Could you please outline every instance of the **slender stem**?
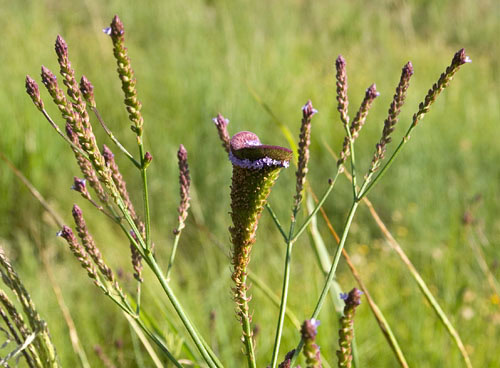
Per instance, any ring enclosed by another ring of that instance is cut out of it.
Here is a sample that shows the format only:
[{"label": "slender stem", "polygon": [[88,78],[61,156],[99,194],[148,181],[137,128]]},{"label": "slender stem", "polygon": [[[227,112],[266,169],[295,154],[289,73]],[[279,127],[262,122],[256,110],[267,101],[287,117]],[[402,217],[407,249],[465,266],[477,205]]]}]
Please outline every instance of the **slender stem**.
[{"label": "slender stem", "polygon": [[355,214],[359,204],[358,202],[354,202],[351,207],[346,222],[339,246],[337,248],[332,265],[329,272],[321,294],[319,298],[316,306],[311,318],[317,318],[322,307],[326,296],[330,288],[330,285],[335,275],[338,264],[341,257],[342,251],[345,245],[346,240]]},{"label": "slender stem", "polygon": [[248,306],[248,299],[246,293],[246,284],[247,274],[246,267],[243,271],[242,282],[241,284],[244,289],[238,292],[240,293],[239,300],[239,305],[241,321],[242,322],[243,334],[244,343],[246,348],[247,356],[248,368],[256,368],[256,364],[255,353],[253,343],[250,318],[248,314],[249,307]]},{"label": "slender stem", "polygon": [[135,358],[135,362],[138,368],[144,368],[144,363],[141,350],[138,344],[138,338],[140,340],[156,367],[161,368],[163,367],[163,365],[149,341],[141,329],[130,315],[123,313],[129,323],[129,325]]},{"label": "slender stem", "polygon": [[153,340],[156,344],[165,354],[173,364],[177,367],[182,368],[182,366],[175,358],[171,353],[163,341],[159,339],[157,335],[151,332],[145,325],[143,321],[139,318],[134,318],[133,320],[137,323],[146,334],[149,337]]},{"label": "slender stem", "polygon": [[139,152],[141,159],[142,165],[140,170],[141,174],[143,189],[144,210],[145,222],[146,245],[146,249],[149,250],[151,249],[152,240],[151,239],[151,224],[150,215],[149,200],[148,191],[147,178],[146,167],[144,159],[144,149],[142,144],[142,140],[138,136],[139,148]]},{"label": "slender stem", "polygon": [[43,109],[42,112],[43,114],[50,124],[63,139],[75,150],[80,154],[87,159],[89,158],[88,154],[81,149],[81,148],[76,145],[63,133],[59,127],[52,119],[45,109]]},{"label": "slender stem", "polygon": [[351,165],[352,184],[353,192],[353,197],[357,199],[357,181],[355,157],[354,145],[354,141],[352,137],[351,130],[346,125],[347,138],[348,136],[351,155],[350,153]]},{"label": "slender stem", "polygon": [[171,255],[169,261],[166,273],[166,278],[168,282],[170,279],[170,275],[171,271],[175,258],[178,245],[181,233],[181,230],[179,230],[176,234],[174,240],[174,242]]},{"label": "slender stem", "polygon": [[330,181],[329,186],[323,195],[314,209],[309,215],[296,233],[296,234],[291,237],[290,240],[292,243],[300,236],[310,223],[316,214],[323,205],[326,200],[328,196],[331,192],[334,186],[339,175],[339,171],[337,171],[333,179]]},{"label": "slender stem", "polygon": [[270,214],[275,224],[279,230],[284,239],[285,242],[289,241],[288,240],[288,238],[280,222],[275,213],[272,209],[270,205],[267,202],[265,206],[266,208]]},{"label": "slender stem", "polygon": [[[330,269],[322,291],[319,298],[311,318],[317,318],[326,298],[332,282],[334,278],[339,261],[353,220],[354,216],[359,205],[359,201],[354,201],[349,212],[344,228],[342,236],[338,247],[337,248],[332,265]],[[304,344],[303,338],[301,340],[295,351],[294,355],[292,359],[292,366],[299,354]]]},{"label": "slender stem", "polygon": [[[264,294],[276,307],[280,308],[280,299],[257,275],[249,271],[248,274],[248,278],[256,288],[260,289]],[[294,312],[287,308],[285,314],[289,321],[299,332],[300,330],[301,324]]]},{"label": "slender stem", "polygon": [[[373,172],[371,172],[363,185],[364,189],[362,188],[359,192],[358,200],[360,200],[367,195],[367,194],[379,180],[380,180],[387,170],[392,164],[395,159],[399,154],[404,145],[409,141],[411,132],[414,128],[416,126],[412,124],[391,156],[382,168],[378,174],[372,182],[371,177],[373,176]],[[370,182],[367,186],[364,185]]]},{"label": "slender stem", "polygon": [[[381,219],[369,199],[363,194],[362,197],[363,201],[367,206],[374,220],[388,241],[388,243],[400,258],[410,271],[411,275],[418,284],[419,288],[434,310],[452,338],[460,351],[467,367],[471,368],[472,366],[470,359],[460,336],[440,306],[438,302],[432,294],[427,285],[414,266],[404,251],[399,244],[394,238]],[[328,145],[325,144],[327,148],[335,159],[337,159],[335,155]],[[345,173],[349,180],[351,180],[347,173]],[[406,134],[409,138],[409,133],[411,129]],[[364,191],[358,191],[361,193]]]},{"label": "slender stem", "polygon": [[136,167],[140,169],[141,165],[126,149],[118,140],[104,122],[97,108],[95,107],[91,107],[91,109],[95,115],[97,119],[109,137],[115,144],[133,163]]},{"label": "slender stem", "polygon": [[311,213],[304,223],[300,228],[295,235],[293,235],[296,222],[296,218],[299,208],[298,206],[293,208],[292,220],[291,223],[288,237],[285,238],[287,247],[284,270],[284,277],[283,282],[279,316],[276,332],[272,358],[271,367],[275,368],[278,360],[279,350],[283,328],[284,318],[285,317],[287,300],[290,278],[291,256],[293,245],[295,241],[307,227],[313,219],[315,215],[324,203],[333,188],[340,171],[337,169],[334,179],[330,181],[329,186],[316,207]]},{"label": "slender stem", "polygon": [[137,300],[136,310],[136,314],[138,315],[140,314],[141,306],[141,292],[142,288],[141,287],[142,283],[141,281],[137,281],[137,296],[136,300]]},{"label": "slender stem", "polygon": [[[284,277],[281,298],[279,316],[275,337],[272,359],[271,367],[275,368],[277,363],[279,351],[283,328],[284,319],[286,311],[286,307],[288,294],[290,275],[291,261],[291,256],[293,245],[292,241],[287,241],[286,258],[285,257]],[[293,231],[293,229],[290,230]]]},{"label": "slender stem", "polygon": [[166,294],[184,325],[209,367],[222,367],[222,364],[216,360],[214,361],[207,350],[207,344],[202,342],[202,338],[199,336],[185,312],[176,297],[173,291],[170,287],[159,266],[151,253],[148,253],[145,258],[144,258],[156,276]]}]

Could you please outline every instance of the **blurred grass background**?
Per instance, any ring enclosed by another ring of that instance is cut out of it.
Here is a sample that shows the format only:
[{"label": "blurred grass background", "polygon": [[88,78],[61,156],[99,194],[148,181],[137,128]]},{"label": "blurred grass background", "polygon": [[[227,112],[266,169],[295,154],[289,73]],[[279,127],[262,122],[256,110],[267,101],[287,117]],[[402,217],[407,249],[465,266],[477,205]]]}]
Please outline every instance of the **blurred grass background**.
[{"label": "blurred grass background", "polygon": [[[476,367],[494,367],[500,360],[500,301],[489,286],[471,247],[471,237],[461,220],[476,196],[473,227],[488,239],[482,248],[495,277],[499,276],[500,205],[499,192],[500,169],[499,44],[499,3],[493,0],[417,1],[293,1],[285,2],[202,0],[137,2],[88,0],[79,2],[0,0],[2,32],[0,39],[0,123],[0,149],[24,173],[71,225],[71,203],[79,203],[108,262],[128,275],[124,283],[132,289],[127,242],[117,229],[68,189],[78,171],[69,149],[38,113],[23,89],[26,73],[39,80],[40,64],[58,71],[53,46],[57,33],[67,40],[74,69],[94,82],[97,104],[108,125],[132,152],[136,149],[125,112],[110,41],[101,31],[117,13],[125,24],[127,45],[136,74],[145,122],[146,146],[155,158],[149,171],[154,239],[159,259],[166,265],[176,224],[178,193],[176,151],[181,142],[187,147],[193,183],[192,213],[181,242],[172,280],[175,290],[206,337],[211,331],[223,362],[229,367],[243,366],[239,331],[230,297],[229,236],[229,188],[231,169],[210,119],[219,112],[231,120],[229,131],[252,130],[266,143],[288,145],[283,135],[248,90],[253,89],[298,137],[302,106],[309,97],[320,113],[314,118],[309,181],[316,192],[321,194],[336,166],[324,144],[339,150],[344,136],[335,105],[334,60],[340,52],[347,59],[351,116],[371,83],[376,83],[381,96],[377,99],[357,144],[360,167],[367,168],[403,65],[410,59],[416,69],[394,141],[405,132],[417,105],[459,48],[464,47],[474,63],[464,66],[414,133],[410,143],[370,198],[426,281],[460,333]],[[126,366],[136,366],[129,329],[122,315],[88,280],[61,240],[54,235],[57,230],[30,195],[2,162],[0,166],[0,239],[50,327],[63,367],[78,363],[40,258],[39,246],[49,249],[52,271],[56,276],[92,365],[101,366],[91,348],[98,343],[116,362],[121,351],[112,342],[122,341]],[[388,248],[366,209],[358,212],[347,246],[366,284],[387,317],[412,367],[462,367],[460,355],[400,261]],[[301,319],[309,317],[323,282],[306,236],[296,244],[289,305]],[[284,247],[268,215],[264,214],[250,266],[279,295]],[[397,364],[366,304],[362,304],[357,317],[356,330],[361,366],[385,367]],[[270,362],[277,310],[254,286],[253,295],[254,323],[260,327],[257,346],[260,367]],[[331,305],[326,306],[320,316],[319,343],[324,358],[335,363],[337,321]],[[286,225],[294,191],[294,171],[284,171],[269,201]],[[161,321],[167,335],[166,317],[178,324],[166,300],[157,298],[159,287],[147,273],[144,307]],[[340,231],[350,199],[349,185],[344,178],[325,207],[334,225]],[[117,158],[139,209],[141,197],[139,175],[124,157]],[[342,261],[337,278],[346,291],[356,285]],[[297,344],[297,333],[287,325],[281,356]],[[46,106],[58,123],[63,123],[43,90]],[[95,129],[100,142],[113,146],[100,129]],[[331,250],[335,245],[321,222],[322,232]],[[216,310],[215,328],[210,327],[209,314]]]}]

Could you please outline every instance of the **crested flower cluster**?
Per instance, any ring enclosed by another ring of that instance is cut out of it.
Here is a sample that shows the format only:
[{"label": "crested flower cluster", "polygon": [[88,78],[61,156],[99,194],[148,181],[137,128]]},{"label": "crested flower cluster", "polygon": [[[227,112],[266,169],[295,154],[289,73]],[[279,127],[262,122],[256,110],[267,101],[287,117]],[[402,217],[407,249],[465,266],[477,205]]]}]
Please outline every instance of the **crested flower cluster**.
[{"label": "crested flower cluster", "polygon": [[249,311],[246,280],[247,276],[247,266],[250,260],[250,252],[255,241],[258,223],[268,196],[282,168],[287,167],[292,156],[292,151],[286,148],[277,146],[262,145],[258,136],[251,132],[244,131],[236,134],[230,139],[230,150],[229,154],[233,167],[231,190],[231,214],[233,225],[230,229],[232,244],[233,242],[232,257],[233,271],[232,278],[235,284],[233,291],[233,296],[237,305],[237,311],[238,317],[243,327],[243,339],[247,356],[251,361],[254,356],[252,331],[250,326],[251,320],[251,315]]}]

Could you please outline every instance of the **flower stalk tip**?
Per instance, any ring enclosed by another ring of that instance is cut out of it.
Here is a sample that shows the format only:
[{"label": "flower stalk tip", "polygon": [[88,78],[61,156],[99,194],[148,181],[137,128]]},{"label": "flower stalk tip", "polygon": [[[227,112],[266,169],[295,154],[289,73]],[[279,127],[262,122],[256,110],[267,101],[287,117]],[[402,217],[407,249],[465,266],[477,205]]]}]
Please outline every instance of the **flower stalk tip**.
[{"label": "flower stalk tip", "polygon": [[[350,135],[353,143],[356,140],[362,127],[364,126],[369,111],[376,97],[377,97],[381,94],[376,90],[376,85],[372,84],[365,92],[365,96],[357,113],[350,126]],[[350,142],[348,134],[344,139],[342,150],[339,155],[339,159],[337,162],[337,166],[343,165],[350,154]]]},{"label": "flower stalk tip", "polygon": [[459,70],[462,65],[467,63],[471,63],[473,61],[466,55],[464,47],[455,53],[450,65],[446,69],[440,76],[438,80],[429,90],[423,101],[419,105],[419,110],[413,115],[412,122],[412,127],[415,127],[418,123],[425,115],[429,111],[430,107],[435,101],[437,97],[449,84],[453,78],[454,74]]},{"label": "flower stalk tip", "polygon": [[362,303],[360,299],[363,292],[356,288],[354,288],[347,294],[341,293],[340,298],[345,301],[344,313],[340,320],[339,339],[339,349],[337,352],[338,362],[338,366],[342,368],[350,368],[352,364],[352,343],[354,336],[354,317],[356,308]]},{"label": "flower stalk tip", "polygon": [[386,147],[392,140],[391,135],[398,121],[398,116],[405,101],[408,87],[410,83],[410,79],[414,72],[412,63],[409,62],[403,67],[399,83],[388,111],[388,115],[385,121],[381,139],[376,145],[376,149],[369,171],[372,173],[376,171],[380,165],[380,162],[384,159],[387,147]]},{"label": "flower stalk tip", "polygon": [[31,98],[35,106],[36,106],[38,110],[43,111],[44,107],[44,105],[40,95],[38,84],[36,83],[34,79],[27,75],[25,84],[27,93]]},{"label": "flower stalk tip", "polygon": [[230,151],[230,139],[229,134],[227,128],[228,123],[229,125],[229,119],[224,118],[220,113],[216,117],[212,119],[218,131],[218,133],[222,143],[222,145],[226,152],[229,153]]},{"label": "flower stalk tip", "polygon": [[337,98],[338,105],[337,109],[340,113],[340,117],[345,129],[347,130],[349,125],[348,106],[349,104],[347,94],[348,87],[346,67],[346,62],[343,56],[339,55],[336,60],[335,67],[336,65],[336,76]]},{"label": "flower stalk tip", "polygon": [[93,279],[95,284],[99,286],[97,271],[89,256],[82,245],[78,241],[76,237],[70,227],[64,225],[62,229],[56,235],[65,239],[68,244],[71,251],[80,263],[83,268],[87,271],[88,276]]},{"label": "flower stalk tip", "polygon": [[84,98],[90,106],[94,108],[96,107],[96,103],[94,97],[94,87],[90,81],[89,81],[85,75],[83,75],[80,80],[80,90]]},{"label": "flower stalk tip", "polygon": [[74,190],[82,195],[82,197],[88,200],[91,200],[91,197],[86,185],[86,179],[81,179],[75,176],[74,179],[73,185],[70,189]]},{"label": "flower stalk tip", "polygon": [[320,355],[320,350],[319,346],[315,343],[317,332],[317,328],[321,322],[315,319],[311,319],[304,322],[301,328],[301,335],[304,342],[304,348],[303,353],[306,358],[307,368],[322,368],[322,365]]},{"label": "flower stalk tip", "polygon": [[110,26],[110,30],[106,29],[105,32],[111,36],[113,47],[113,52],[118,66],[117,71],[122,84],[122,90],[124,94],[124,100],[129,116],[129,120],[134,124],[130,127],[139,138],[139,142],[142,142],[143,124],[143,118],[141,112],[142,105],[138,99],[136,87],[136,81],[128,54],[127,49],[124,45],[124,27],[122,22],[119,17],[115,15]]},{"label": "flower stalk tip", "polygon": [[178,219],[179,225],[175,232],[178,233],[185,227],[185,222],[188,215],[188,210],[190,206],[190,187],[191,181],[187,159],[187,152],[184,146],[181,144],[177,153],[178,161],[179,173],[180,195],[180,203],[178,207],[178,211],[179,215]]},{"label": "flower stalk tip", "polygon": [[302,108],[303,116],[301,126],[299,139],[298,160],[298,164],[296,174],[296,192],[294,206],[294,212],[298,211],[303,196],[302,193],[304,186],[308,169],[307,167],[310,155],[309,148],[310,144],[311,126],[311,119],[318,111],[314,109],[311,101],[309,100]]},{"label": "flower stalk tip", "polygon": [[114,280],[114,275],[112,271],[105,263],[103,259],[101,254],[88,230],[86,223],[83,217],[83,214],[80,208],[76,204],[73,206],[72,213],[78,234],[83,244],[84,249],[94,262],[101,273],[108,281],[113,282]]}]

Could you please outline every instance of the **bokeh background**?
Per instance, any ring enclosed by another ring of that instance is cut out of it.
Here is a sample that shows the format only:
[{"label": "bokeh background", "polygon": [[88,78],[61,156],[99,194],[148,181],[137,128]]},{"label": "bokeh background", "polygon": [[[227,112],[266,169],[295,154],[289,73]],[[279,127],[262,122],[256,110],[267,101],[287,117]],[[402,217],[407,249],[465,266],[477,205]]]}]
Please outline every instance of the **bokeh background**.
[{"label": "bokeh background", "polygon": [[[0,1],[0,107],[0,151],[22,171],[70,225],[72,203],[80,204],[102,252],[115,270],[123,270],[125,287],[133,290],[127,243],[119,230],[69,189],[78,170],[70,150],[33,106],[23,87],[26,73],[39,80],[40,65],[58,70],[53,46],[57,33],[66,39],[74,69],[94,82],[97,105],[112,131],[132,152],[136,149],[124,106],[110,40],[102,31],[118,13],[126,27],[126,41],[136,74],[145,122],[145,141],[155,160],[149,169],[154,239],[159,259],[166,265],[177,220],[178,189],[176,151],[180,142],[188,149],[193,185],[191,216],[182,238],[171,283],[201,331],[215,344],[223,362],[229,367],[243,366],[239,333],[230,296],[229,235],[229,188],[231,168],[210,119],[220,112],[230,120],[229,131],[253,130],[266,143],[288,145],[285,136],[254,97],[259,96],[281,122],[298,137],[302,106],[309,98],[320,112],[313,120],[309,182],[316,193],[323,191],[336,166],[327,146],[338,152],[344,137],[335,102],[334,59],[341,53],[347,61],[351,115],[357,109],[367,87],[374,82],[380,92],[356,146],[360,170],[367,169],[403,64],[411,59],[415,72],[395,137],[399,141],[419,103],[457,50],[464,46],[473,63],[465,65],[413,134],[410,143],[369,198],[422,275],[460,333],[476,367],[494,367],[500,360],[500,302],[473,249],[481,249],[492,276],[499,278],[500,205],[499,190],[500,171],[499,40],[500,2],[493,0],[405,1],[290,1],[286,2],[209,0],[165,1]],[[63,367],[78,363],[40,255],[40,248],[48,254],[50,270],[56,277],[92,366],[100,366],[92,347],[99,344],[118,366],[142,366],[152,366],[145,351],[134,349],[134,340],[122,314],[95,288],[58,237],[53,222],[4,163],[0,161],[0,243],[11,258],[51,330]],[[461,367],[460,354],[424,299],[404,265],[389,248],[365,207],[358,212],[347,246],[362,277],[391,324],[411,366],[423,367]],[[323,281],[306,235],[295,246],[289,306],[302,320],[310,316]],[[250,267],[279,295],[285,248],[268,214],[263,215]],[[361,366],[386,367],[397,364],[366,303],[360,307],[355,326]],[[259,326],[257,349],[260,367],[269,362],[278,309],[254,286],[252,306],[255,324]],[[166,320],[179,324],[151,275],[146,274],[143,308],[156,317],[169,340],[173,338]],[[288,223],[295,185],[293,168],[283,172],[269,200],[282,222]],[[330,304],[322,312],[318,340],[324,358],[335,366],[337,320]],[[325,206],[333,225],[340,231],[351,199],[348,181],[343,178]],[[124,157],[116,158],[140,209],[140,176]],[[342,261],[337,279],[346,291],[357,285]],[[281,355],[295,346],[298,334],[287,324]],[[59,124],[63,122],[43,89],[47,109]],[[330,251],[335,243],[320,220],[320,230]],[[112,144],[100,128],[95,128],[100,143]],[[473,221],[465,227],[464,214]],[[211,325],[210,312],[217,311]]]}]

